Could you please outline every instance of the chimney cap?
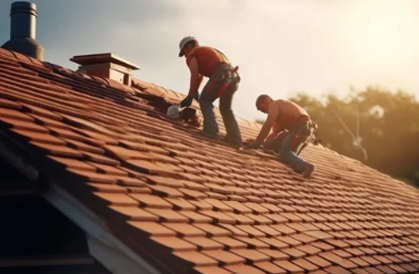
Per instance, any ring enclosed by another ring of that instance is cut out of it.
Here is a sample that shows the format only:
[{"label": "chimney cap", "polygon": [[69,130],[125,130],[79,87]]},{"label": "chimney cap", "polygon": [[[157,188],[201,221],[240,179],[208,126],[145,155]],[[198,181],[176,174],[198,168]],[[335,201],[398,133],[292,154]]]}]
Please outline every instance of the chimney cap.
[{"label": "chimney cap", "polygon": [[18,2],[14,2],[11,4],[10,15],[12,15],[15,13],[27,13],[37,16],[37,8],[35,3],[22,1],[16,1]]},{"label": "chimney cap", "polygon": [[104,54],[100,54],[82,55],[74,56],[69,60],[83,66],[85,65],[89,65],[103,63],[109,63],[107,62],[118,64],[133,70],[138,70],[139,68],[138,66],[123,58],[116,55],[112,53],[102,53]]}]

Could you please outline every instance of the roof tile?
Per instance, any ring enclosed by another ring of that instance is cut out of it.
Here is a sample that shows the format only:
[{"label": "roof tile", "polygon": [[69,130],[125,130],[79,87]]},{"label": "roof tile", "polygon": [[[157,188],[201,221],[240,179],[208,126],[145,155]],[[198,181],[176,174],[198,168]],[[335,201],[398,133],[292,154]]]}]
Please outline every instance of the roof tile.
[{"label": "roof tile", "polygon": [[252,219],[257,223],[255,224],[262,225],[271,224],[274,222],[271,219],[267,218],[262,215],[250,214],[245,214],[244,216],[248,217],[248,218]]},{"label": "roof tile", "polygon": [[165,200],[172,204],[174,209],[176,210],[185,211],[193,211],[197,208],[186,200],[181,198],[165,198]]},{"label": "roof tile", "polygon": [[304,270],[300,267],[291,262],[287,261],[274,261],[273,263],[277,265],[283,269],[291,273],[304,273]]},{"label": "roof tile", "polygon": [[356,274],[369,274],[371,273],[367,271],[367,270],[359,268],[355,269],[352,269],[351,271]]},{"label": "roof tile", "polygon": [[254,267],[248,265],[242,264],[236,264],[234,265],[229,265],[225,267],[228,270],[235,274],[240,274],[244,273],[249,274],[263,274],[264,272]]},{"label": "roof tile", "polygon": [[267,208],[263,207],[260,205],[254,202],[248,202],[244,203],[244,205],[252,210],[254,214],[262,214],[269,213],[269,210]]},{"label": "roof tile", "polygon": [[284,235],[288,235],[291,234],[296,233],[296,231],[288,226],[283,224],[275,224],[270,226],[271,227],[276,230],[280,232]]},{"label": "roof tile", "polygon": [[272,220],[274,224],[283,224],[288,222],[288,219],[287,219],[283,217],[278,214],[273,213],[271,214],[266,214],[263,216]]},{"label": "roof tile", "polygon": [[226,204],[227,207],[233,209],[235,213],[240,214],[244,214],[253,212],[252,211],[252,210],[241,203],[237,201],[224,201],[220,203],[222,203]]},{"label": "roof tile", "polygon": [[81,158],[83,154],[80,152],[76,150],[60,145],[49,144],[36,141],[30,141],[30,145],[31,144],[37,147],[37,148],[47,152],[53,155],[59,156],[72,157],[77,158]]},{"label": "roof tile", "polygon": [[150,239],[168,248],[173,251],[190,251],[195,250],[198,248],[196,246],[188,242],[173,236],[172,237],[152,236],[154,237],[150,237]]},{"label": "roof tile", "polygon": [[215,199],[207,198],[209,199],[205,199],[204,201],[209,204],[215,209],[222,212],[233,212],[233,208],[229,206],[228,205],[226,202],[219,201]]},{"label": "roof tile", "polygon": [[[386,266],[378,266],[375,268],[371,269],[370,273],[376,274],[374,272],[374,270],[377,270],[377,273],[381,274],[382,273],[389,274],[393,274],[397,273],[396,271]],[[370,270],[369,268],[368,270]]]},{"label": "roof tile", "polygon": [[331,240],[329,239],[324,241],[328,242],[327,243],[338,248],[344,248],[349,247],[349,244],[346,243],[342,241],[338,240]]},{"label": "roof tile", "polygon": [[328,274],[328,273],[322,270],[317,270],[311,273],[312,274]]},{"label": "roof tile", "polygon": [[268,255],[271,259],[272,260],[287,260],[291,257],[289,255],[282,252],[278,250],[268,249],[261,249],[257,251],[264,253],[264,254]]},{"label": "roof tile", "polygon": [[196,267],[193,269],[197,272],[195,273],[206,274],[230,274],[232,273],[224,269],[217,266],[210,266],[208,267]]},{"label": "roof tile", "polygon": [[198,250],[213,250],[220,249],[224,248],[223,244],[217,242],[212,239],[205,237],[183,237],[183,241],[184,240],[193,244],[193,245],[197,246]]},{"label": "roof tile", "polygon": [[215,236],[228,236],[232,235],[231,231],[229,231],[223,228],[222,227],[204,223],[195,223],[194,226],[206,232],[208,236],[214,237]]},{"label": "roof tile", "polygon": [[176,189],[169,187],[157,185],[151,185],[147,186],[152,190],[152,193],[162,197],[178,198],[182,198],[184,195]]},{"label": "roof tile", "polygon": [[145,206],[148,208],[152,208],[169,209],[173,207],[170,203],[163,199],[154,195],[148,194],[136,194],[132,193],[134,194],[129,194],[129,196],[140,202],[140,206]]},{"label": "roof tile", "polygon": [[356,268],[356,265],[352,262],[338,256],[331,252],[328,252],[324,253],[320,253],[319,256],[326,260],[338,265],[346,269],[355,268]]},{"label": "roof tile", "polygon": [[316,239],[312,237],[305,234],[293,234],[295,235],[291,235],[289,236],[295,240],[299,241],[303,243],[308,244],[313,242],[317,240]]},{"label": "roof tile", "polygon": [[330,274],[350,274],[352,273],[348,270],[339,266],[330,266],[332,267],[326,268],[323,270]]},{"label": "roof tile", "polygon": [[305,257],[305,259],[313,264],[318,266],[322,268],[324,268],[328,267],[332,265],[332,263],[328,261],[323,259],[319,256],[316,255],[314,256]]},{"label": "roof tile", "polygon": [[302,244],[303,243],[299,241],[294,239],[295,238],[292,238],[293,235],[289,236],[281,236],[276,238],[276,239],[286,243],[290,245],[291,246],[298,246]]},{"label": "roof tile", "polygon": [[245,232],[237,228],[233,225],[227,224],[219,224],[220,226],[225,228],[226,229],[231,233],[229,234],[234,234],[235,236],[244,237],[248,237],[249,235]]},{"label": "roof tile", "polygon": [[258,249],[261,248],[269,248],[269,246],[268,242],[271,243],[272,243],[272,239],[262,238],[257,239],[245,237],[234,237],[235,239],[243,242],[247,244],[248,248]]},{"label": "roof tile", "polygon": [[388,266],[388,267],[394,270],[398,273],[406,273],[407,271],[401,267],[395,264],[391,264],[389,265]]},{"label": "roof tile", "polygon": [[221,212],[219,212],[206,210],[204,211],[200,211],[200,213],[204,215],[213,219],[213,222],[217,223],[221,223],[234,224],[235,222],[235,220],[227,215]]},{"label": "roof tile", "polygon": [[146,208],[147,211],[159,217],[159,221],[172,222],[189,222],[189,219],[186,217],[170,209],[150,208]]},{"label": "roof tile", "polygon": [[147,222],[131,221],[126,222],[133,227],[149,235],[158,236],[175,236],[176,234],[174,231],[167,228],[155,222]]},{"label": "roof tile", "polygon": [[208,195],[199,191],[194,190],[190,189],[186,189],[180,188],[181,189],[177,189],[186,197],[184,198],[190,199],[194,199],[192,200],[199,199],[203,199],[208,197]]},{"label": "roof tile", "polygon": [[54,145],[60,145],[65,146],[66,142],[63,140],[46,133],[37,132],[20,129],[11,129],[11,131],[17,134],[21,137],[29,141],[37,142],[40,143],[44,143]]},{"label": "roof tile", "polygon": [[306,256],[306,253],[301,251],[297,249],[292,248],[288,248],[286,249],[282,249],[281,251],[292,257],[294,259],[298,259],[303,257]]},{"label": "roof tile", "polygon": [[220,262],[222,264],[220,265],[225,265],[243,263],[246,261],[243,257],[236,255],[229,251],[219,250],[203,250],[202,253]]},{"label": "roof tile", "polygon": [[360,267],[368,267],[369,265],[369,263],[359,258],[351,258],[347,259],[354,263]]},{"label": "roof tile", "polygon": [[332,239],[332,236],[324,232],[320,231],[305,231],[304,234],[305,234],[319,240],[325,240]]},{"label": "roof tile", "polygon": [[104,200],[108,204],[118,206],[138,206],[138,202],[135,200],[129,197],[128,195],[120,193],[107,193],[93,192],[94,195]]},{"label": "roof tile", "polygon": [[349,253],[343,250],[339,250],[339,249],[337,250],[333,250],[332,252],[337,255],[343,258],[349,258],[353,256]]},{"label": "roof tile", "polygon": [[55,161],[61,165],[66,168],[68,167],[69,168],[81,170],[87,170],[85,171],[95,172],[96,170],[97,169],[93,166],[77,159],[65,158],[63,157],[49,156],[47,157]]},{"label": "roof tile", "polygon": [[192,225],[184,223],[162,223],[162,225],[176,232],[179,237],[201,237],[206,235],[206,233]]},{"label": "roof tile", "polygon": [[120,162],[105,156],[94,153],[86,152],[88,151],[83,151],[83,157],[92,162],[108,165],[116,166],[120,164]]},{"label": "roof tile", "polygon": [[240,249],[232,249],[231,252],[246,259],[246,262],[249,263],[255,263],[260,262],[267,261],[271,258],[269,256],[265,254],[258,251],[249,249],[242,248]]},{"label": "roof tile", "polygon": [[262,232],[268,236],[269,237],[276,237],[281,235],[281,231],[280,233],[279,231],[274,229],[267,225],[255,225],[254,228]]},{"label": "roof tile", "polygon": [[313,264],[310,262],[302,258],[292,261],[293,264],[297,265],[303,269],[307,271],[314,271],[319,269],[319,267],[317,265]]},{"label": "roof tile", "polygon": [[311,255],[314,255],[320,253],[321,251],[320,249],[315,247],[311,245],[303,245],[301,246],[297,246],[296,248],[301,251]]},{"label": "roof tile", "polygon": [[96,192],[109,193],[126,193],[129,191],[125,188],[117,185],[110,184],[94,183],[87,183],[88,186],[92,188],[92,190]]},{"label": "roof tile", "polygon": [[177,251],[172,253],[174,255],[180,259],[183,263],[190,264],[194,266],[213,266],[217,265],[217,261],[197,251]]},{"label": "roof tile", "polygon": [[287,223],[286,225],[291,228],[299,232],[304,232],[309,230],[304,224],[300,223]]},{"label": "roof tile", "polygon": [[257,262],[259,263],[254,263],[253,265],[258,268],[267,273],[278,274],[286,274],[286,270],[285,270],[270,262]]}]

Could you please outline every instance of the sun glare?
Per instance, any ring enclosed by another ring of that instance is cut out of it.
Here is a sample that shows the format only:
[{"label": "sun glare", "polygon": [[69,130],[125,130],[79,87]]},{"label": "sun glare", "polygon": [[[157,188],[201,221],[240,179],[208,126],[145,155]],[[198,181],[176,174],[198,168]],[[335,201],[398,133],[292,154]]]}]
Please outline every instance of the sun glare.
[{"label": "sun glare", "polygon": [[366,65],[383,66],[390,66],[394,68],[400,67],[411,59],[412,55],[417,51],[418,40],[415,29],[418,23],[418,19],[413,15],[408,5],[403,5],[403,1],[380,1],[376,2],[366,1],[353,6],[348,11],[344,29],[345,35],[346,48],[353,58]]}]

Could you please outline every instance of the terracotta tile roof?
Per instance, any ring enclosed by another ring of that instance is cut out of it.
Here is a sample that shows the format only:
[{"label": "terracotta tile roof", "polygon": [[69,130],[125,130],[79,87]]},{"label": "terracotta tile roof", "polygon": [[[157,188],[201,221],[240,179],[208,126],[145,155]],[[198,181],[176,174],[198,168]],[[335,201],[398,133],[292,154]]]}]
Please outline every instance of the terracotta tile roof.
[{"label": "terracotta tile roof", "polygon": [[[414,188],[321,146],[308,146],[301,154],[319,167],[315,178],[307,182],[271,154],[261,151],[237,151],[219,142],[210,141],[201,136],[198,129],[183,123],[171,121],[165,117],[165,110],[171,102],[179,102],[183,96],[167,89],[135,79],[132,87],[124,86],[114,81],[81,74],[59,66],[0,49],[0,138],[29,164],[36,167],[52,182],[59,185],[100,216],[119,238],[163,273],[197,273],[412,273],[419,270],[419,192]],[[261,127],[254,123],[239,119],[244,138],[255,137]]]}]

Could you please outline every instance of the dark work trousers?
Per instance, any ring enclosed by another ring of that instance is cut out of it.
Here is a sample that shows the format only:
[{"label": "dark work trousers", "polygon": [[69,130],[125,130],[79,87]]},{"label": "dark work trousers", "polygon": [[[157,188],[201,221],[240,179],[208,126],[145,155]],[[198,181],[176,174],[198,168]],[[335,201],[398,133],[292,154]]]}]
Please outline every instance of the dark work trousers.
[{"label": "dark work trousers", "polygon": [[220,138],[218,125],[216,119],[213,108],[213,102],[218,98],[220,98],[219,108],[227,133],[227,140],[236,145],[242,145],[242,138],[240,130],[231,107],[232,105],[233,96],[238,89],[239,88],[240,78],[237,72],[233,71],[232,67],[228,64],[224,63],[219,63],[214,73],[210,78],[202,91],[199,101],[204,120],[203,132],[205,136],[216,139]]}]

